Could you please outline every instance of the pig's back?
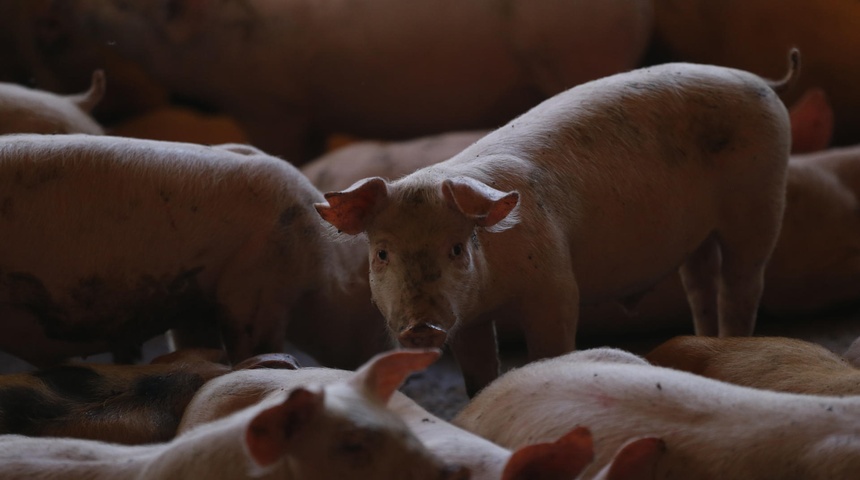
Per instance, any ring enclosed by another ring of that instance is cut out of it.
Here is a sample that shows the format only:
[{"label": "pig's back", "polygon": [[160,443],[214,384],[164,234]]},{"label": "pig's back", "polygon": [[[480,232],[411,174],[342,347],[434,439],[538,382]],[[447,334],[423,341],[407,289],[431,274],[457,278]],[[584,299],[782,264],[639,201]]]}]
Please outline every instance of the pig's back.
[{"label": "pig's back", "polygon": [[125,256],[145,255],[150,265],[186,255],[193,257],[196,250],[204,247],[230,250],[247,238],[251,227],[261,231],[270,231],[282,217],[322,197],[305,179],[284,162],[261,156],[244,156],[220,149],[179,143],[86,136],[50,136],[28,135],[0,138],[0,223],[4,231],[0,256],[4,261],[38,264],[53,254],[101,257],[108,251]]},{"label": "pig's back", "polygon": [[754,75],[734,69],[687,64],[668,64],[604,78],[571,89],[543,103],[484,138],[444,165],[450,173],[470,175],[498,188],[521,191],[522,218],[553,225],[566,234],[576,273],[586,279],[607,278],[612,282],[591,281],[581,286],[583,299],[589,302],[639,293],[670,272],[709,235],[727,212],[726,199],[770,197],[782,192],[790,143],[787,111],[768,84]]}]

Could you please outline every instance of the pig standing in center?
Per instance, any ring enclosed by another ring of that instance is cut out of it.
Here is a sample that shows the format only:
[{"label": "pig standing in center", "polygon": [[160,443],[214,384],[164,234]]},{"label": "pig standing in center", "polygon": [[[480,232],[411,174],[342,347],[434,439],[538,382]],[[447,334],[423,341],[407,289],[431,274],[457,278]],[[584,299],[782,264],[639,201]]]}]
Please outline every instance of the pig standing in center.
[{"label": "pig standing in center", "polygon": [[349,236],[366,233],[369,247],[372,296],[401,345],[439,347],[451,336],[451,346],[463,372],[468,391],[472,394],[497,376],[499,367],[493,319],[514,315],[522,326],[530,358],[552,357],[573,350],[580,304],[611,300],[631,302],[663,278],[679,270],[699,334],[728,336],[752,334],[763,283],[763,270],[777,239],[783,214],[787,164],[791,141],[788,113],[775,93],[796,77],[799,54],[793,50],[787,78],[774,84],[748,72],[722,67],[677,63],[637,70],[586,83],[551,98],[446,161],[391,182],[376,177],[359,181],[347,190],[325,194],[327,202],[315,205],[322,218]]}]

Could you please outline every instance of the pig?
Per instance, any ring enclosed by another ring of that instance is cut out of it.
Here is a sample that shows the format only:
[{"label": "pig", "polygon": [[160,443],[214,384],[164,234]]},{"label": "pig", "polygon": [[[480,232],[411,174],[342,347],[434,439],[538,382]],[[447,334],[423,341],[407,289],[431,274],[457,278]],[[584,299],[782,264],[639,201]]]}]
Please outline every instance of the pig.
[{"label": "pig", "polygon": [[620,350],[600,348],[579,351],[555,358],[538,361],[508,372],[481,392],[454,418],[453,423],[508,448],[551,439],[575,425],[588,425],[598,448],[595,461],[582,473],[587,478],[605,467],[611,453],[629,440],[645,436],[660,439],[665,443],[665,451],[656,456],[652,478],[739,479],[801,478],[806,479],[853,478],[860,469],[860,435],[856,427],[860,421],[860,400],[856,397],[836,397],[793,394],[742,387],[667,368],[652,366],[640,357]]},{"label": "pig", "polygon": [[652,364],[681,370],[735,384],[756,388],[796,393],[839,396],[850,395],[860,395],[860,371],[841,357],[820,345],[797,339],[782,337],[717,338],[688,336],[679,336],[663,343],[644,356]]},{"label": "pig", "polygon": [[319,190],[325,192],[345,189],[357,181],[364,178],[377,176],[392,180],[447,159],[455,155],[474,143],[489,132],[484,130],[453,132],[397,142],[369,141],[358,141],[336,149],[301,166],[300,169]]},{"label": "pig", "polygon": [[771,84],[750,73],[719,67],[690,64],[668,64],[616,75],[577,86],[548,100],[445,161],[391,182],[375,176],[358,182],[346,190],[326,193],[326,202],[315,205],[321,217],[345,235],[366,234],[369,247],[371,292],[393,335],[406,346],[442,346],[452,334],[451,347],[460,364],[470,395],[497,377],[499,368],[493,318],[501,312],[514,318],[523,330],[530,358],[552,357],[573,350],[580,304],[611,300],[630,301],[676,270],[680,271],[692,309],[697,334],[726,336],[751,334],[762,287],[762,272],[778,236],[785,200],[785,173],[790,145],[788,114],[773,90],[785,87],[797,73],[798,52],[792,50],[790,70],[782,82]]},{"label": "pig", "polygon": [[115,51],[135,62],[173,93],[220,110],[237,119],[257,147],[297,163],[307,162],[314,150],[314,140],[332,132],[348,133],[370,138],[402,138],[454,130],[495,127],[546,98],[577,84],[638,66],[651,35],[652,7],[649,0],[615,0],[583,2],[556,0],[465,2],[454,0],[393,1],[365,3],[359,7],[349,4],[325,5],[309,0],[175,0],[170,2],[77,0],[53,3],[61,17],[78,20],[76,32],[87,38],[110,42]]},{"label": "pig", "polygon": [[293,165],[244,145],[205,146],[88,135],[12,135],[0,137],[0,227],[5,233],[0,241],[0,349],[38,366],[48,366],[69,357],[134,348],[143,341],[170,329],[176,346],[225,348],[234,363],[258,353],[282,352],[289,325],[291,342],[326,364],[352,368],[388,346],[380,313],[371,305],[366,270],[357,270],[367,257],[353,253],[366,247],[331,240],[312,206],[324,198]]},{"label": "pig", "polygon": [[104,133],[103,129],[89,114],[104,96],[106,83],[104,72],[96,69],[93,73],[89,90],[81,94],[63,96],[10,83],[0,83],[0,134],[21,133],[64,134],[77,133],[99,135]]},{"label": "pig", "polygon": [[[860,289],[860,222],[857,218],[856,207],[860,194],[860,146],[831,148],[821,151],[792,155],[788,164],[785,211],[781,230],[773,253],[765,269],[765,284],[760,307],[761,313],[775,320],[795,320],[842,310],[856,306]],[[583,317],[602,322],[603,332],[629,325],[676,328],[690,317],[681,282],[676,278],[667,278],[652,289],[636,306],[625,311],[607,303],[585,307]]]},{"label": "pig", "polygon": [[178,106],[169,106],[152,109],[115,123],[108,128],[109,134],[116,136],[203,144],[208,145],[230,143],[248,143],[248,137],[233,120],[223,115],[208,115],[202,114],[190,108]]},{"label": "pig", "polygon": [[[118,365],[72,362],[27,373],[0,375],[0,434],[18,434],[43,437],[70,437],[133,445],[168,441],[174,437],[185,408],[197,390],[208,381],[231,370],[223,362],[223,352],[219,350],[187,349],[160,356],[149,365]],[[297,362],[290,355],[282,354],[275,358],[270,354],[249,359],[233,368],[296,368]]]},{"label": "pig", "polygon": [[713,64],[747,70],[762,75],[775,75],[782,70],[780,54],[793,46],[799,48],[808,60],[797,88],[786,93],[784,99],[790,104],[809,88],[819,87],[833,100],[835,127],[834,143],[842,146],[860,143],[860,90],[856,87],[860,80],[860,64],[853,59],[860,46],[860,32],[856,27],[860,21],[860,10],[855,2],[843,0],[821,0],[814,2],[803,0],[725,0],[718,2],[707,0],[653,0],[654,12],[653,50],[652,61],[680,61]]},{"label": "pig", "polygon": [[[394,391],[387,406],[402,419],[425,446],[436,456],[466,467],[471,471],[473,480],[534,480],[564,478],[574,479],[593,458],[590,432],[584,427],[575,428],[550,442],[531,445],[513,452],[454,426],[430,413],[404,394]],[[298,385],[317,384],[328,385],[343,381],[353,374],[348,371],[326,368],[304,368],[290,371],[283,370],[235,371],[209,382],[200,389],[188,405],[183,416],[179,431],[184,432],[217,420],[255,404],[271,395],[290,390]]]},{"label": "pig", "polygon": [[385,408],[388,398],[409,371],[425,367],[429,356],[421,352],[399,352],[376,357],[349,378],[321,388],[309,385],[278,392],[243,410],[180,435],[170,442],[143,446],[128,446],[74,439],[34,439],[17,435],[0,435],[0,476],[5,479],[48,479],[75,478],[104,479],[127,478],[165,479],[188,478],[227,479],[381,479],[385,478],[441,480],[467,480],[470,472],[462,468],[442,463],[426,450],[397,416]]}]

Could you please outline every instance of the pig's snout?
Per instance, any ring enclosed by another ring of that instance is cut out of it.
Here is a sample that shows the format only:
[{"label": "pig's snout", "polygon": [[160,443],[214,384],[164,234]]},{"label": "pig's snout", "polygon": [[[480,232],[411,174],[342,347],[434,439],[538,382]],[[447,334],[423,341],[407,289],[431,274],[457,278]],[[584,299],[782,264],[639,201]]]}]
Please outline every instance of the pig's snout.
[{"label": "pig's snout", "polygon": [[443,348],[447,337],[447,331],[438,326],[426,323],[421,323],[403,329],[399,334],[398,340],[402,346],[410,348]]}]

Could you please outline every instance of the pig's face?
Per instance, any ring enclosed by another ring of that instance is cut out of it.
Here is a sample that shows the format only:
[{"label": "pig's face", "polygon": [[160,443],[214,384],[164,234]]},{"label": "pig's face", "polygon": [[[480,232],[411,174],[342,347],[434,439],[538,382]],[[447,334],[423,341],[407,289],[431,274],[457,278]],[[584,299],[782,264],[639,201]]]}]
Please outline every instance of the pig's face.
[{"label": "pig's face", "polygon": [[410,347],[442,347],[449,333],[455,329],[459,318],[470,309],[471,300],[475,298],[477,284],[475,262],[480,247],[474,223],[446,205],[438,189],[409,192],[402,198],[392,198],[385,210],[381,212],[368,229],[370,271],[369,276],[373,300],[387,320],[391,333],[402,345]]},{"label": "pig's face", "polygon": [[321,216],[344,233],[353,234],[366,232],[369,240],[370,282],[373,300],[387,320],[391,332],[402,345],[409,347],[441,347],[462,318],[470,314],[479,301],[483,259],[478,231],[482,229],[505,229],[517,222],[512,212],[518,203],[518,194],[514,192],[501,192],[471,178],[461,177],[445,179],[425,173],[408,177],[389,186],[382,178],[367,179],[342,192],[329,193],[325,196],[329,203],[315,205]]}]

